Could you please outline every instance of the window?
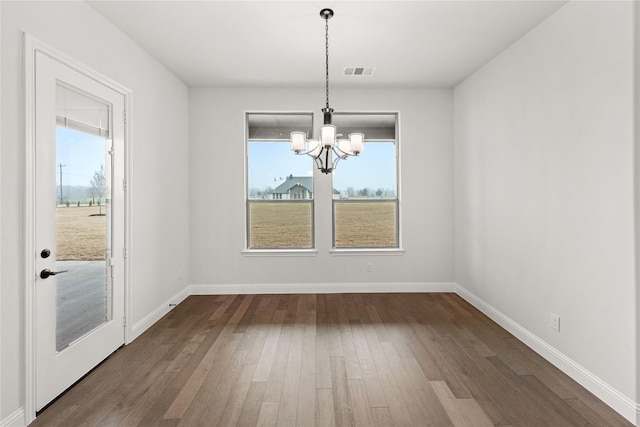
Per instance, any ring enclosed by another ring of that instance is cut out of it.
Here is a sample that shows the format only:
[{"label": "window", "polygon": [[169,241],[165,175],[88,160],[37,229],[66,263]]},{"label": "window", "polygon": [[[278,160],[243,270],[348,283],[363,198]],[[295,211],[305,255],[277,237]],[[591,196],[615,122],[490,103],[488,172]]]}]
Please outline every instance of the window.
[{"label": "window", "polygon": [[333,246],[337,249],[378,248],[399,248],[398,165],[397,114],[339,114],[333,115],[333,122],[344,136],[352,132],[361,132],[366,135],[364,152],[359,157],[351,157],[340,163],[338,168],[333,172],[334,197],[333,202]]},{"label": "window", "polygon": [[305,131],[311,136],[314,116],[310,113],[246,113],[247,131],[246,169],[247,177],[247,249],[313,249],[313,162],[309,156],[295,156],[290,150],[290,131]]}]

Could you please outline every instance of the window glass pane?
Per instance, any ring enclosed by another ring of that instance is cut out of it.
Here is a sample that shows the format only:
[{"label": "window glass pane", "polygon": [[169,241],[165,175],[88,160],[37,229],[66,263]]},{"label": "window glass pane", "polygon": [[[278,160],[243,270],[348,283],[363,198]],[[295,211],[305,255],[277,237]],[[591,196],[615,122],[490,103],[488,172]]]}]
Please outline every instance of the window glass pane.
[{"label": "window glass pane", "polygon": [[110,228],[111,224],[111,156],[107,155],[111,143],[106,137],[109,133],[109,122],[110,110],[108,106],[71,89],[56,85],[57,98],[67,102],[58,102],[57,115],[63,114],[65,126],[56,126],[55,152],[57,205],[55,215],[55,271],[66,271],[55,280],[56,302],[56,351],[62,352],[75,341],[111,320],[112,281],[111,276],[107,274],[111,248]]},{"label": "window glass pane", "polygon": [[334,205],[335,248],[391,248],[398,247],[396,227],[397,222],[396,213],[396,201],[365,202],[361,201],[339,201],[335,200]]},{"label": "window glass pane", "polygon": [[308,156],[297,156],[290,151],[290,142],[266,141],[250,141],[248,143],[248,199],[294,199],[293,195],[289,196],[289,192],[300,193],[288,185],[295,183],[301,183],[308,193],[307,199],[311,199],[313,190],[312,167],[312,159]]},{"label": "window glass pane", "polygon": [[365,135],[364,151],[360,156],[348,158],[340,162],[339,166],[333,173],[334,200],[333,205],[333,235],[335,248],[399,248],[398,201],[398,167],[396,134],[397,114],[375,113],[371,114],[345,113],[335,115],[333,123],[337,125],[342,133],[361,132]]},{"label": "window glass pane", "polygon": [[333,173],[333,184],[334,190],[338,191],[341,199],[366,198],[395,198],[397,193],[396,152],[394,142],[366,142],[363,153],[357,157],[350,157],[342,161]]},{"label": "window glass pane", "polygon": [[290,132],[296,130],[311,133],[312,114],[300,114],[252,113],[247,115],[248,138],[247,143],[247,245],[248,249],[307,249],[313,247],[313,161],[308,155],[296,156],[290,149]]},{"label": "window glass pane", "polygon": [[295,248],[312,248],[312,203],[299,203],[282,201],[266,202],[259,202],[249,203],[249,219],[250,225],[249,236],[249,247],[255,249],[274,248],[278,249]]}]

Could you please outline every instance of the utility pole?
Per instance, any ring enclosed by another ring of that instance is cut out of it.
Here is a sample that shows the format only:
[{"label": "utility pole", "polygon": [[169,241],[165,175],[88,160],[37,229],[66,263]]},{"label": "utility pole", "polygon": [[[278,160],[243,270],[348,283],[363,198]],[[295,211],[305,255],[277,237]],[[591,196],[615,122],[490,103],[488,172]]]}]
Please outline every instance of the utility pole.
[{"label": "utility pole", "polygon": [[60,170],[59,174],[60,176],[60,203],[62,206],[63,202],[63,189],[62,172],[62,168],[67,166],[60,163],[58,166]]}]

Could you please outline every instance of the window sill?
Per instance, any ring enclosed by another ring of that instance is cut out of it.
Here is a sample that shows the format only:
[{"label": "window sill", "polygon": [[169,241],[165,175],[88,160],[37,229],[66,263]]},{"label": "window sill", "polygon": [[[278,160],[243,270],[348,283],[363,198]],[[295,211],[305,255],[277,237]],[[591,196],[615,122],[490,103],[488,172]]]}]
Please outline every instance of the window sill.
[{"label": "window sill", "polygon": [[317,256],[317,249],[248,249],[242,251],[243,256],[273,257],[306,256]]},{"label": "window sill", "polygon": [[332,249],[329,253],[333,256],[339,256],[368,255],[379,255],[400,256],[405,254],[405,250],[400,248],[368,249],[364,248],[359,248],[357,249]]}]

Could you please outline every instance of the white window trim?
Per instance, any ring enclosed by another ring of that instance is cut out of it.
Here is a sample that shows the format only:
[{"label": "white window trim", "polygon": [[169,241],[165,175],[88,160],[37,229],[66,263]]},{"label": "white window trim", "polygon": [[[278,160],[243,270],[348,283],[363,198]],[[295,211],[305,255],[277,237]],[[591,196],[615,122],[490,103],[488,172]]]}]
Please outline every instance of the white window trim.
[{"label": "white window trim", "polygon": [[[398,209],[397,216],[397,228],[398,248],[339,248],[331,247],[328,252],[332,256],[403,256],[406,252],[403,246],[402,201],[401,168],[402,163],[400,142],[401,138],[401,111],[382,110],[368,111],[343,110],[336,114],[396,114],[396,120],[397,172],[397,198]],[[318,254],[315,222],[318,218],[314,214],[313,233],[313,248],[289,249],[253,249],[247,248],[248,236],[248,210],[244,208],[244,235],[242,255],[246,257],[312,257]],[[244,202],[248,202],[248,179],[247,156],[248,129],[246,118],[248,114],[312,114],[312,129],[315,129],[315,115],[313,111],[249,110],[243,110],[243,119],[245,124],[244,147]],[[314,193],[314,209],[318,209]],[[333,207],[333,200],[328,201]],[[333,219],[330,226],[333,227]]]},{"label": "white window trim", "polygon": [[307,257],[312,257],[317,255],[318,251],[315,249],[246,249],[242,251],[242,255],[249,257],[288,257],[292,256]]},{"label": "white window trim", "polygon": [[360,248],[352,249],[346,248],[342,249],[338,248],[335,248],[330,251],[331,256],[349,256],[372,255],[376,256],[380,255],[397,256],[401,256],[405,254],[405,250],[401,248],[384,248],[380,249],[374,248],[369,249],[365,248]]}]

